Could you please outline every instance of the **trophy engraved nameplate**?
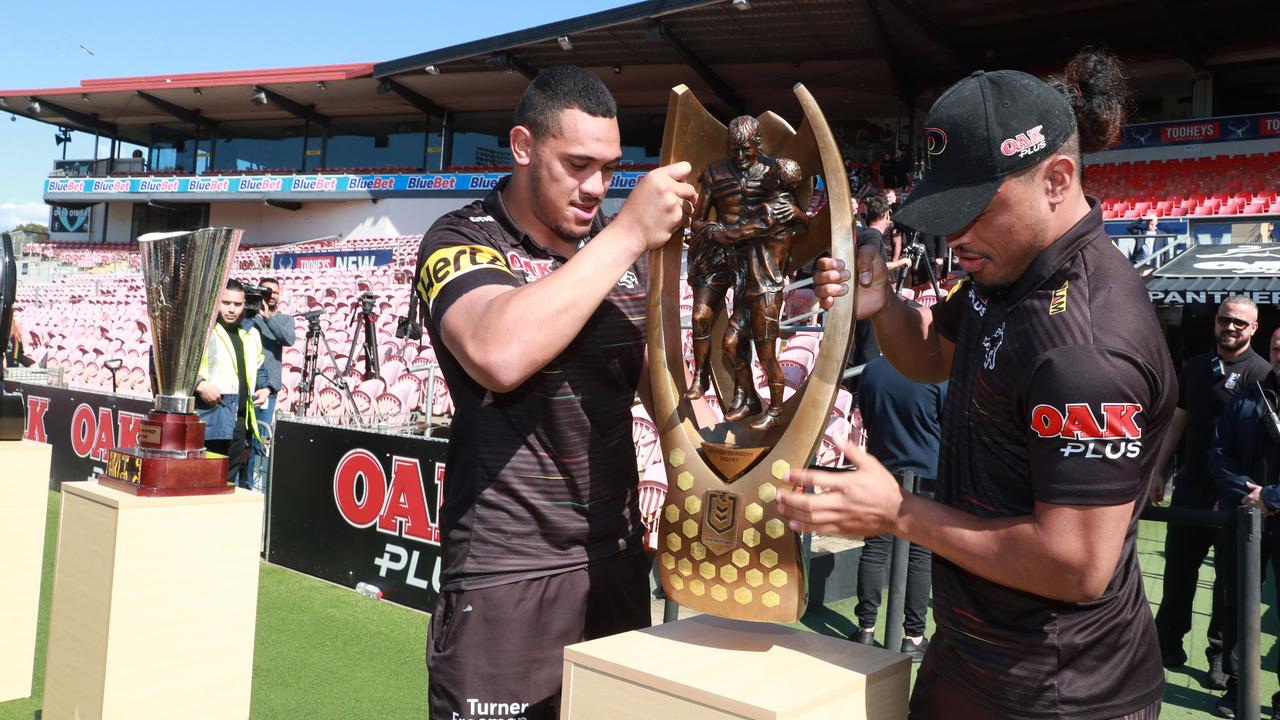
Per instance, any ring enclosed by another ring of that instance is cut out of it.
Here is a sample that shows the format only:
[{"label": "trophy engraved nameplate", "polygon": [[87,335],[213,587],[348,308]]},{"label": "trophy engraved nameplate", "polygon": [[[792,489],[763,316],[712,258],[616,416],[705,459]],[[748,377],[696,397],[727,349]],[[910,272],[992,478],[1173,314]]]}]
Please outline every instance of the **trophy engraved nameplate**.
[{"label": "trophy engraved nameplate", "polygon": [[229,228],[212,228],[189,232],[147,234],[138,238],[151,332],[156,389],[154,407],[140,424],[137,448],[109,450],[103,484],[138,495],[161,496],[231,493],[235,486],[227,482],[227,457],[204,449],[205,426],[196,413],[193,392],[199,368],[216,317],[215,310],[243,231]]},{"label": "trophy engraved nameplate", "polygon": [[14,307],[16,300],[16,260],[14,255],[11,236],[7,233],[0,233],[0,441],[14,441],[23,439],[25,417],[22,397],[21,393],[6,393],[3,386],[4,372],[3,348],[7,346],[12,332]]},{"label": "trophy engraved nameplate", "polygon": [[[853,267],[854,249],[850,193],[842,158],[825,118],[807,89],[798,84],[793,88],[805,119],[798,131],[773,112],[735,118],[726,126],[709,114],[684,85],[672,89],[662,147],[661,164],[690,161],[700,197],[689,228],[651,256],[648,323],[650,378],[668,488],[659,526],[659,575],[667,597],[693,610],[742,620],[792,622],[802,617],[807,603],[807,565],[800,540],[777,513],[775,498],[789,470],[810,464],[829,421],[852,340],[854,292],[835,301],[811,372],[788,398],[777,358],[778,344],[787,338],[779,327],[786,276],[825,252]],[[688,373],[680,326],[681,266],[686,236],[688,280],[692,292],[693,369]],[[707,428],[699,425],[693,409],[714,386],[725,420]],[[828,193],[826,205],[811,217],[805,212],[819,175]],[[762,398],[751,371],[753,351],[765,375]]]}]

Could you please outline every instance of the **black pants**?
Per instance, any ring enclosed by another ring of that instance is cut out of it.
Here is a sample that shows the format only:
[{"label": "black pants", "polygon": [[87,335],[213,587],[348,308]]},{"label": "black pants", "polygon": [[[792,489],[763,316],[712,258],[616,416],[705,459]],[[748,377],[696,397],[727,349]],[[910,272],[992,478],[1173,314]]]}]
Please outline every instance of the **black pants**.
[{"label": "black pants", "polygon": [[564,646],[650,626],[648,571],[651,564],[642,552],[592,564],[587,568],[480,589],[443,591],[431,616],[427,650],[429,719],[475,718],[553,720],[559,716]]},{"label": "black pants", "polygon": [[[1162,601],[1155,619],[1160,646],[1163,653],[1176,655],[1182,651],[1183,639],[1192,626],[1193,602],[1199,578],[1199,570],[1210,548],[1215,548],[1215,564],[1218,568],[1212,587],[1212,603],[1208,634],[1208,654],[1217,655],[1223,652],[1223,621],[1226,599],[1219,559],[1223,554],[1221,529],[1177,524],[1168,524],[1166,534]],[[1175,487],[1171,507],[1205,510],[1211,510],[1217,500],[1215,491],[1189,485],[1185,487]]]},{"label": "black pants", "polygon": [[206,440],[206,448],[211,451],[226,455],[228,459],[227,481],[245,488],[249,487],[247,477],[242,477],[245,455],[249,448],[244,418],[242,417],[237,419],[231,440]]},{"label": "black pants", "polygon": [[[858,603],[854,611],[860,628],[874,628],[888,574],[886,570],[892,549],[893,537],[888,535],[865,538],[859,562],[857,587]],[[907,637],[916,637],[924,635],[931,584],[931,552],[926,548],[912,543],[909,548],[903,630]],[[916,494],[929,498],[933,497],[934,479],[920,478]]]},{"label": "black pants", "polygon": [[[1224,668],[1229,677],[1228,683],[1229,691],[1233,689],[1238,679],[1239,664],[1235,652],[1237,640],[1237,627],[1238,617],[1237,608],[1238,588],[1236,528],[1238,524],[1234,510],[1223,529],[1223,541],[1219,545],[1219,560],[1216,564],[1217,577],[1223,583],[1225,603],[1222,622],[1223,636]],[[1280,525],[1274,520],[1264,518],[1261,552],[1262,567],[1260,577],[1264,579],[1268,562],[1276,578],[1280,580]],[[1280,581],[1276,587],[1276,602],[1280,604]],[[1275,671],[1280,677],[1280,666]]]}]

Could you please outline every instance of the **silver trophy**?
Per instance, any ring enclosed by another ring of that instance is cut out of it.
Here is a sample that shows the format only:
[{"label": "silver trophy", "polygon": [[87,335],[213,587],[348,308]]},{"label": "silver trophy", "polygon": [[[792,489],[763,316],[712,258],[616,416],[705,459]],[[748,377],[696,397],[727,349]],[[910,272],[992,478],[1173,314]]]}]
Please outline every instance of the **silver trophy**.
[{"label": "silver trophy", "polygon": [[140,426],[138,448],[110,450],[104,482],[139,495],[182,495],[230,492],[234,487],[226,482],[226,457],[204,450],[204,425],[196,414],[193,393],[199,367],[213,326],[217,301],[224,287],[243,229],[211,228],[191,232],[151,233],[138,238],[151,332],[153,363],[157,391],[154,408]]}]

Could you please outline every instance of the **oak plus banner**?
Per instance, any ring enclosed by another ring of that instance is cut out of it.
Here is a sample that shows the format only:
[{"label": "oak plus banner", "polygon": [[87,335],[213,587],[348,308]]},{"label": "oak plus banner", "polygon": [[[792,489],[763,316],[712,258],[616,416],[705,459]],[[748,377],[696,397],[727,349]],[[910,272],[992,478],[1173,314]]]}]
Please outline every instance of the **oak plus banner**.
[{"label": "oak plus banner", "polygon": [[278,418],[273,442],[271,479],[269,487],[267,561],[352,588],[362,582],[377,586],[387,600],[426,611],[432,610],[440,587],[440,535],[438,511],[442,497],[447,441],[416,436],[394,435],[348,427],[336,427]]},{"label": "oak plus banner", "polygon": [[26,417],[24,439],[53,445],[49,483],[52,490],[59,490],[62,482],[86,480],[105,471],[107,453],[112,447],[136,448],[140,424],[153,404],[142,398],[36,384],[5,382],[6,390],[23,394]]}]

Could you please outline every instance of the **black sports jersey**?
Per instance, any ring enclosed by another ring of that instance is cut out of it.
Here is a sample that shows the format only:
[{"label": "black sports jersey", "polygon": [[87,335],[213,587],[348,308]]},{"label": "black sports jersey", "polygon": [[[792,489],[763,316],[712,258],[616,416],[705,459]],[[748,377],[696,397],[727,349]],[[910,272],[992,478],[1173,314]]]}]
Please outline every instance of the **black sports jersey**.
[{"label": "black sports jersey", "polygon": [[[456,407],[451,429],[441,511],[443,537],[442,588],[476,589],[580,568],[593,561],[642,549],[631,410],[639,380],[645,349],[647,281],[643,259],[625,273],[579,334],[559,356],[510,393],[491,392],[470,377],[441,340],[439,324],[453,302],[470,290],[486,284],[521,286],[553,273],[566,259],[538,244],[509,217],[500,194],[506,185],[505,177],[488,196],[440,218],[425,235],[418,254],[416,292],[429,308],[426,325]],[[598,218],[591,237],[604,227]]]},{"label": "black sports jersey", "polygon": [[1184,466],[1177,479],[1176,495],[1191,497],[1201,497],[1211,502],[1217,498],[1217,489],[1208,472],[1208,457],[1217,419],[1231,399],[1268,375],[1271,370],[1270,364],[1250,348],[1238,357],[1224,360],[1214,351],[1195,356],[1186,362],[1179,378],[1179,390],[1178,407],[1187,412],[1187,422],[1184,434]]},{"label": "black sports jersey", "polygon": [[1087,603],[1071,604],[1012,589],[980,578],[934,554],[934,618],[958,660],[950,669],[983,703],[1007,717],[1089,720],[1119,717],[1148,706],[1162,695],[1163,675],[1151,611],[1144,594],[1135,547],[1137,521],[1178,392],[1166,345],[1142,282],[1105,234],[1096,200],[1090,213],[1038,256],[1021,278],[998,298],[982,298],[971,282],[964,282],[933,310],[939,334],[955,343],[940,455],[937,499],[982,518],[1032,515],[1037,502],[1073,505],[1116,505],[1136,501],[1117,567],[1102,597]]}]

